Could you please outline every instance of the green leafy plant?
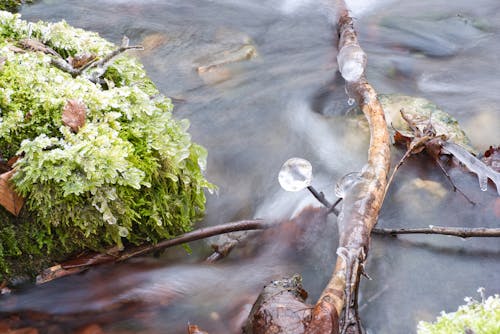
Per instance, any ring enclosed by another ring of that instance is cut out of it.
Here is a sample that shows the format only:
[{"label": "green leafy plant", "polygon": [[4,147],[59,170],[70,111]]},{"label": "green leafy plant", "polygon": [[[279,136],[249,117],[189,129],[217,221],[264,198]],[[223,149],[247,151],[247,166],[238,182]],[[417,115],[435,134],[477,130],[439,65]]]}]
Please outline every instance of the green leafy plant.
[{"label": "green leafy plant", "polygon": [[[20,217],[14,217],[2,208],[0,212],[0,276],[7,277],[22,273],[32,274],[50,259],[63,258],[74,252],[86,249],[101,250],[112,245],[122,246],[122,242],[135,243],[153,242],[180,234],[190,229],[192,222],[203,213],[205,200],[204,189],[214,189],[202,174],[206,159],[206,151],[199,145],[192,143],[187,131],[189,124],[187,120],[175,120],[172,116],[173,106],[169,98],[161,96],[137,60],[122,53],[111,62],[99,82],[94,83],[84,75],[74,76],[52,65],[54,55],[34,50],[19,50],[19,44],[27,40],[36,40],[55,51],[64,58],[90,54],[100,60],[117,47],[94,33],[71,27],[65,22],[52,23],[40,22],[34,24],[21,20],[19,15],[0,11],[0,155],[6,160],[15,156],[20,157],[14,166],[16,172],[11,179],[18,193],[25,198],[26,203]],[[76,132],[62,121],[63,110],[69,101],[78,101],[85,109],[85,124]]]}]

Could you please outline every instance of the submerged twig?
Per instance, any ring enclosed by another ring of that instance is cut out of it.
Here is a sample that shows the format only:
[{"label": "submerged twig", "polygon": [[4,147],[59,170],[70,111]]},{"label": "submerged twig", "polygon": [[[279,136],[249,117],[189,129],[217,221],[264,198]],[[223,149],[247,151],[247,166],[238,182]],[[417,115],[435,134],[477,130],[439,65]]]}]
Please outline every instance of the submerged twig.
[{"label": "submerged twig", "polygon": [[456,186],[451,177],[446,170],[443,165],[439,158],[440,157],[435,157],[435,161],[442,171],[451,185],[452,185],[453,189],[454,192],[458,191],[467,201],[473,205],[477,204],[469,198],[461,189]]},{"label": "submerged twig", "polygon": [[260,230],[269,228],[270,224],[263,220],[258,219],[256,220],[245,220],[207,227],[192,231],[184,234],[178,237],[160,242],[154,245],[146,245],[135,248],[120,255],[117,259],[117,261],[123,261],[135,256],[143,255],[149,253],[182,244],[218,235],[237,231],[256,230]]},{"label": "submerged twig", "polygon": [[119,262],[124,261],[133,257],[143,255],[175,246],[194,241],[203,239],[217,235],[238,231],[261,230],[269,228],[271,225],[263,220],[258,219],[254,220],[245,220],[207,227],[195,230],[184,234],[175,238],[165,240],[153,245],[149,244],[126,249],[121,252],[98,253],[80,259],[78,258],[55,266],[47,269],[42,272],[37,279],[37,284],[45,283],[54,279],[65,276],[78,273],[93,266],[111,262]]}]

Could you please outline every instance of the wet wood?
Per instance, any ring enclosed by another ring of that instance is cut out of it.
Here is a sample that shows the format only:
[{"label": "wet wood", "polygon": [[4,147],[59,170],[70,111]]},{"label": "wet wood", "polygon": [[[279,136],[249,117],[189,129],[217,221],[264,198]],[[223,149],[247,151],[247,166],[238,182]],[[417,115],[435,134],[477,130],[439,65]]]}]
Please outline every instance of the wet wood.
[{"label": "wet wood", "polygon": [[[345,194],[343,207],[339,215],[338,221],[340,241],[337,251],[338,255],[334,272],[330,281],[325,288],[314,309],[311,323],[305,333],[361,333],[359,318],[357,314],[357,293],[359,282],[367,256],[369,248],[371,231],[377,222],[379,212],[383,202],[390,164],[390,145],[387,125],[382,107],[377,98],[377,94],[363,73],[360,78],[351,82],[346,82],[346,87],[349,95],[355,99],[368,120],[370,127],[370,145],[368,151],[368,161],[360,173],[360,180],[354,183]],[[352,19],[349,14],[344,3],[340,1],[341,9],[338,21],[339,42],[338,46],[339,52],[346,46],[359,46]]]},{"label": "wet wood", "polygon": [[308,295],[302,287],[300,276],[297,275],[289,279],[276,280],[265,286],[262,292],[253,307],[243,332],[246,334],[263,334],[267,333],[280,334],[303,334],[311,313],[311,308],[303,304]]}]

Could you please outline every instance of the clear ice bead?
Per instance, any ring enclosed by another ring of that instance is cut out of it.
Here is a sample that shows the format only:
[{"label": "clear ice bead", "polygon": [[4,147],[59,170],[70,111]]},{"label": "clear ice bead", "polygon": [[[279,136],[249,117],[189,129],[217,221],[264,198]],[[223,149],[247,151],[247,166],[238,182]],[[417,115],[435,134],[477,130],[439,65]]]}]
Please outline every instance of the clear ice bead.
[{"label": "clear ice bead", "polygon": [[367,61],[367,57],[364,51],[357,45],[349,45],[341,48],[337,56],[337,61],[339,66],[339,70],[346,81],[351,82],[358,80],[362,75],[364,71]]},{"label": "clear ice bead", "polygon": [[278,176],[278,180],[281,186],[284,190],[294,192],[299,191],[311,185],[312,177],[312,166],[309,161],[299,158],[291,158],[285,162],[282,166]]}]

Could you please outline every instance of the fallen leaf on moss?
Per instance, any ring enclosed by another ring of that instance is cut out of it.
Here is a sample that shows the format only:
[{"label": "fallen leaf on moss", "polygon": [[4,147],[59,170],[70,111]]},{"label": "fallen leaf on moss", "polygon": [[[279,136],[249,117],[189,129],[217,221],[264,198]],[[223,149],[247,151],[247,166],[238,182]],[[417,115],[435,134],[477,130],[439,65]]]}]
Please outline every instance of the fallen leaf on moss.
[{"label": "fallen leaf on moss", "polygon": [[81,127],[85,126],[86,112],[86,107],[84,103],[80,101],[71,99],[67,101],[67,102],[63,109],[62,117],[62,121],[64,125],[69,126],[73,132],[77,133]]},{"label": "fallen leaf on moss", "polygon": [[16,193],[10,182],[11,178],[15,172],[15,170],[11,170],[0,175],[0,203],[3,207],[14,215],[18,216],[24,203],[24,199]]}]

